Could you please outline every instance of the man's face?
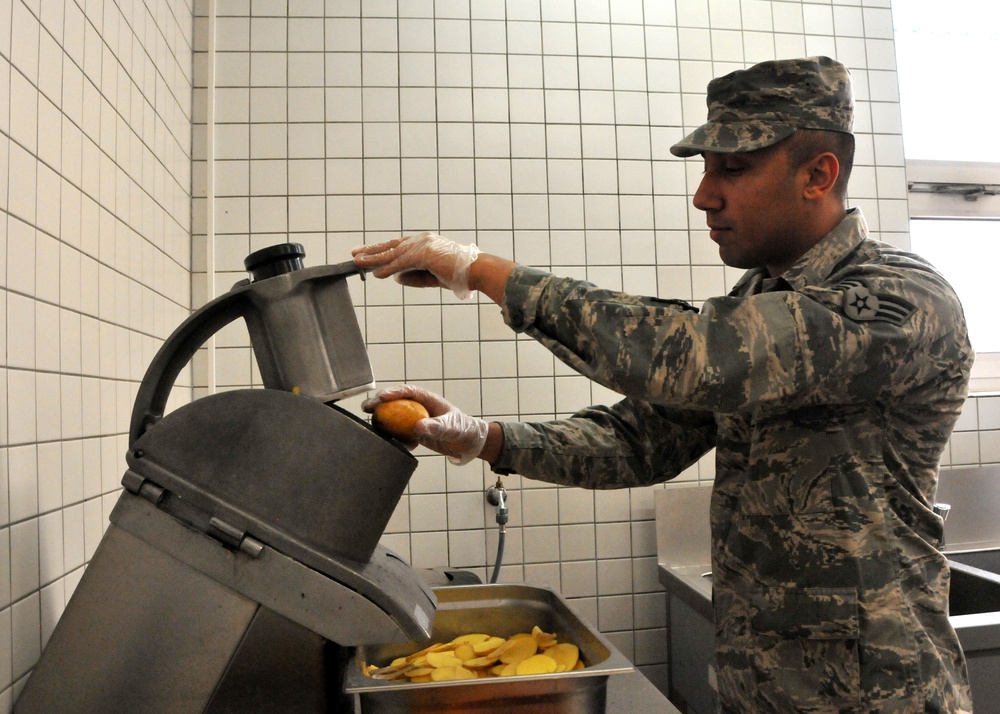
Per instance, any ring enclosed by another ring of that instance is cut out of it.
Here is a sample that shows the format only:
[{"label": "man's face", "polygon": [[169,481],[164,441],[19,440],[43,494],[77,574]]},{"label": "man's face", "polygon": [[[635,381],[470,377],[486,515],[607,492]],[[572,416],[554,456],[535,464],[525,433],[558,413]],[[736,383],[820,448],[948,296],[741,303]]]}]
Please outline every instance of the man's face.
[{"label": "man's face", "polygon": [[709,152],[704,154],[704,174],[693,200],[694,207],[705,211],[711,239],[718,244],[720,256],[726,265],[744,269],[766,267],[772,276],[779,275],[809,248],[803,247],[804,209],[803,190],[808,180],[808,171],[791,169],[786,149],[780,143],[757,151],[727,154]]}]

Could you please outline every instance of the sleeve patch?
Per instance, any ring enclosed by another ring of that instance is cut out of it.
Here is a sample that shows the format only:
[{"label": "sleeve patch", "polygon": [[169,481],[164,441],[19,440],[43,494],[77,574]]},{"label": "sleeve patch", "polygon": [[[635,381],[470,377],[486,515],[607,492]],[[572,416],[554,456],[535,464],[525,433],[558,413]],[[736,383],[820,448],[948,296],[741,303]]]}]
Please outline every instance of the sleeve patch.
[{"label": "sleeve patch", "polygon": [[904,299],[892,295],[872,293],[868,287],[863,282],[854,280],[841,283],[838,287],[844,291],[842,306],[844,314],[850,319],[858,322],[869,321],[883,321],[901,327],[915,311],[915,306]]}]

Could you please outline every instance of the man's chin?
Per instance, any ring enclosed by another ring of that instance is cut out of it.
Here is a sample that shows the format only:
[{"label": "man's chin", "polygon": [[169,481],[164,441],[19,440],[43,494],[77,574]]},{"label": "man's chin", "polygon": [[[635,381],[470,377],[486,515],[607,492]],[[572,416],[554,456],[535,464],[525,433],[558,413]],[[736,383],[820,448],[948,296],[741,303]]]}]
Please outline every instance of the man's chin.
[{"label": "man's chin", "polygon": [[729,267],[747,270],[758,266],[745,256],[739,255],[727,250],[720,246],[719,253],[720,258],[725,265]]}]

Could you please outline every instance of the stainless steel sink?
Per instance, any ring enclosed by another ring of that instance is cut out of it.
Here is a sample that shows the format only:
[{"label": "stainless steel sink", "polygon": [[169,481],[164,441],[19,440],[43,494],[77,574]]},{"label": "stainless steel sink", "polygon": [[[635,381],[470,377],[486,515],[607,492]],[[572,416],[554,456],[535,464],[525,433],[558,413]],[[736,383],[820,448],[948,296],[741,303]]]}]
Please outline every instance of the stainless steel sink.
[{"label": "stainless steel sink", "polygon": [[1000,574],[966,564],[961,561],[951,560],[950,614],[953,617],[980,614],[996,614],[1000,617]]},{"label": "stainless steel sink", "polygon": [[957,633],[968,663],[975,710],[978,714],[1000,714],[1000,550],[948,555],[951,567],[950,620]]},{"label": "stainless steel sink", "polygon": [[949,560],[983,570],[993,574],[1000,575],[1000,550],[981,550],[978,551],[946,553]]}]

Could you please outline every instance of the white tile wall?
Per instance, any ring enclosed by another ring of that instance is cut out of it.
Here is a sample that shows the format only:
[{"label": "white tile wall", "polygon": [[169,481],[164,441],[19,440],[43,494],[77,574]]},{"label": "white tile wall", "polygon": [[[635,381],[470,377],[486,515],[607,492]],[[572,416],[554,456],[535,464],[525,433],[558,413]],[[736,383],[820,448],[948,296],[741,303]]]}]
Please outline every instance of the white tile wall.
[{"label": "white tile wall", "polygon": [[[157,347],[190,309],[192,7],[168,0],[147,3],[8,1],[0,2],[0,400],[0,710],[7,712],[52,631],[104,531],[124,467],[129,413],[135,389]],[[178,391],[182,399],[190,377],[183,376]]]}]

